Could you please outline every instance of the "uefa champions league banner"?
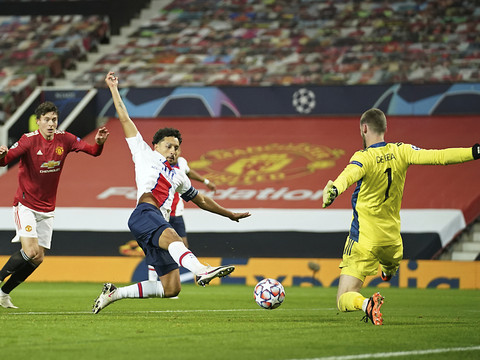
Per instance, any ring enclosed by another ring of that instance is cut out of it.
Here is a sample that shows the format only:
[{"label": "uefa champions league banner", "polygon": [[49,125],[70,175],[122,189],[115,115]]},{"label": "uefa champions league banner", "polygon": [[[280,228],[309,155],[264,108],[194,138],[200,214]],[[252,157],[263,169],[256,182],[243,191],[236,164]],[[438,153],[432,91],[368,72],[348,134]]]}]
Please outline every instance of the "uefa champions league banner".
[{"label": "uefa champions league banner", "polygon": [[[319,115],[359,115],[369,108],[374,107],[380,108],[388,115],[407,115],[476,114],[480,113],[480,83],[469,84],[429,85],[400,84],[388,85],[320,86],[222,87],[137,88],[122,89],[122,94],[131,117],[140,118],[183,116],[225,117]],[[115,117],[114,109],[109,91],[102,88],[97,97],[97,109],[99,116]]]}]

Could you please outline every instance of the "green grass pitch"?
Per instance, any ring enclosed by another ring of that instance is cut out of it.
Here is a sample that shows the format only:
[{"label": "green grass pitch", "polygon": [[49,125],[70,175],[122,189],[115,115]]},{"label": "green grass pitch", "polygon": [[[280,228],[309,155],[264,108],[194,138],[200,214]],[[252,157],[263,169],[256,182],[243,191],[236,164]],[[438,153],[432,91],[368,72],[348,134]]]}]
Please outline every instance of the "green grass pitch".
[{"label": "green grass pitch", "polygon": [[[249,286],[229,285],[200,287],[193,285],[184,285],[179,299],[128,299],[115,302],[96,315],[90,313],[93,301],[102,289],[102,284],[80,283],[31,283],[27,282],[12,292],[12,301],[19,309],[0,309],[0,358],[4,360],[21,359],[190,359],[194,360],[239,359],[335,359],[339,360],[377,358],[414,359],[480,359],[480,294],[479,290],[461,290],[381,289],[386,301],[383,306],[384,326],[375,326],[361,322],[362,312],[340,313],[335,309],[335,288],[287,287],[285,304],[274,310],[263,310],[253,301],[253,288]],[[367,288],[362,291],[364,295],[370,295],[375,289]]]}]

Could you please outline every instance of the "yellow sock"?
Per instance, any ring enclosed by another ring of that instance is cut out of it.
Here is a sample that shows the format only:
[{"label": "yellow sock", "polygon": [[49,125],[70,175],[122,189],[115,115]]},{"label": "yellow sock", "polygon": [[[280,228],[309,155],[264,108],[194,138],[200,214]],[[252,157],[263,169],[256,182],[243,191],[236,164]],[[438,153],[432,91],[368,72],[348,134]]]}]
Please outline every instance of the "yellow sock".
[{"label": "yellow sock", "polygon": [[360,293],[356,292],[346,292],[340,296],[337,306],[339,310],[345,312],[350,311],[361,310],[363,302],[366,299]]}]

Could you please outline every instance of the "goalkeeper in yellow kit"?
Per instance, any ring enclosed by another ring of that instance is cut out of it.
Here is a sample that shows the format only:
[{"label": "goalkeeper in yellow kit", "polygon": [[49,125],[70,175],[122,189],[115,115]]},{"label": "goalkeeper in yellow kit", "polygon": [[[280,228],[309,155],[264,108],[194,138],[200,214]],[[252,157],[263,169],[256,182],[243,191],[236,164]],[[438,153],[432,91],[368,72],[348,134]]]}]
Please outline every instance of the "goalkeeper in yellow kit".
[{"label": "goalkeeper in yellow kit", "polygon": [[452,148],[440,150],[425,150],[405,143],[385,143],[384,136],[387,126],[386,117],[381,110],[373,108],[361,115],[360,127],[364,150],[358,151],[353,155],[348,164],[335,181],[329,180],[323,192],[323,207],[327,207],[352,184],[357,183],[352,197],[353,217],[349,234],[344,249],[337,295],[337,306],[340,311],[364,310],[365,314],[365,321],[371,320],[374,325],[382,325],[383,319],[380,309],[384,298],[377,292],[368,299],[359,294],[366,277],[376,275],[380,264],[383,281],[389,281],[396,272],[403,256],[403,246],[400,231],[400,211],[407,168],[414,164],[445,165],[465,162],[480,158],[480,147],[478,143],[468,148]]}]

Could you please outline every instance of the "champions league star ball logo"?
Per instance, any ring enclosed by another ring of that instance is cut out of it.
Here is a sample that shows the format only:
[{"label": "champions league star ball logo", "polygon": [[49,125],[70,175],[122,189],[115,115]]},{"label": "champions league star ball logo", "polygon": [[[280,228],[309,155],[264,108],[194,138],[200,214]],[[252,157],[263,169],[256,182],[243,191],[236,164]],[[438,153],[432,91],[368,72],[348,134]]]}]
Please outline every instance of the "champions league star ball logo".
[{"label": "champions league star ball logo", "polygon": [[315,94],[311,91],[305,88],[302,88],[293,93],[292,104],[298,112],[304,114],[308,114],[314,109],[316,105]]}]

